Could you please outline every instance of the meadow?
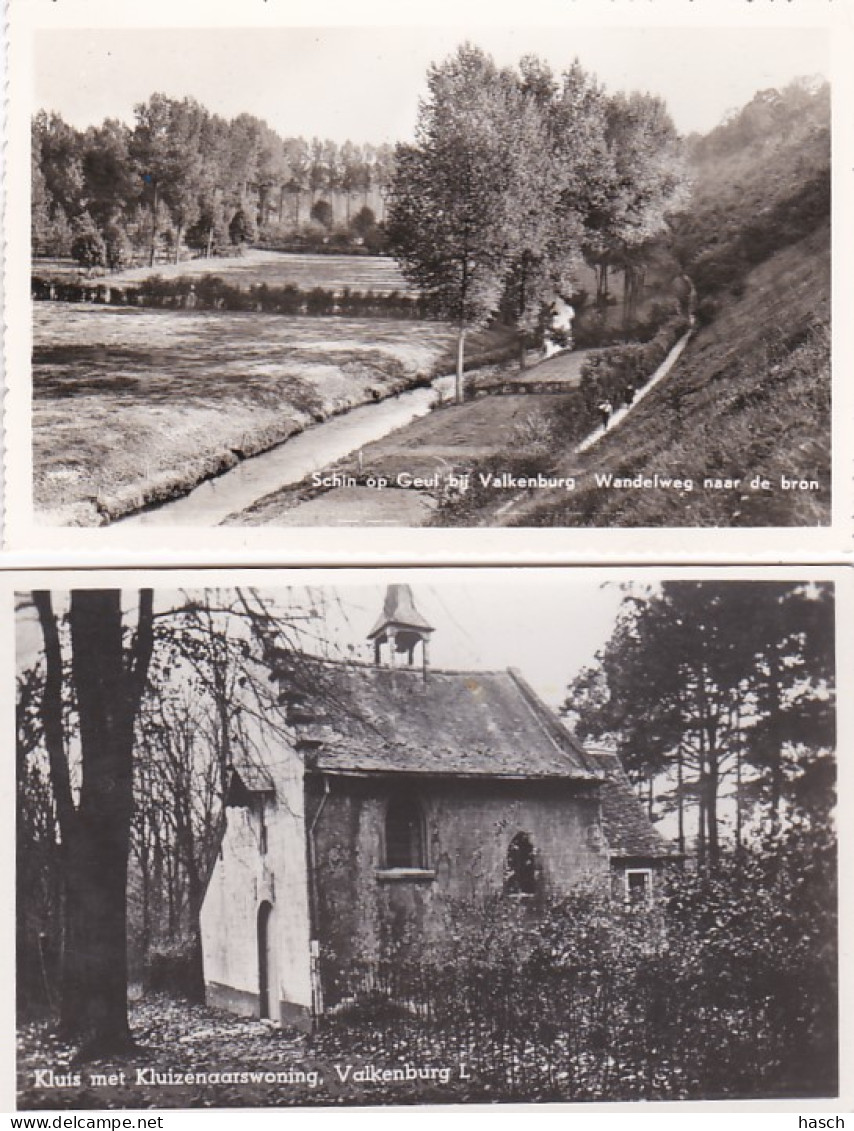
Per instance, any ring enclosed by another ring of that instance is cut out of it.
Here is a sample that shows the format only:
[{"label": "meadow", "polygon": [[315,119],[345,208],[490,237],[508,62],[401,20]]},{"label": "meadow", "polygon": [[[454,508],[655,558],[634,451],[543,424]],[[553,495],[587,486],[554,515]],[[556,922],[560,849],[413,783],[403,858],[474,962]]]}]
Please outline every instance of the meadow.
[{"label": "meadow", "polygon": [[105,281],[115,284],[138,282],[155,274],[167,279],[180,277],[199,278],[205,275],[220,275],[233,285],[247,290],[254,285],[280,286],[291,284],[306,290],[316,286],[339,291],[343,290],[411,293],[394,260],[389,257],[345,255],[313,255],[249,249],[237,257],[226,259],[203,259],[184,260],[177,264],[158,264],[156,268],[138,267],[110,274]]},{"label": "meadow", "polygon": [[[34,305],[33,402],[34,505],[41,521],[56,525],[97,525],[187,491],[196,484],[330,416],[395,393],[453,368],[454,328],[442,323],[335,318],[283,317],[251,313],[161,311],[45,302]],[[471,357],[506,345],[507,332],[472,336]]]}]

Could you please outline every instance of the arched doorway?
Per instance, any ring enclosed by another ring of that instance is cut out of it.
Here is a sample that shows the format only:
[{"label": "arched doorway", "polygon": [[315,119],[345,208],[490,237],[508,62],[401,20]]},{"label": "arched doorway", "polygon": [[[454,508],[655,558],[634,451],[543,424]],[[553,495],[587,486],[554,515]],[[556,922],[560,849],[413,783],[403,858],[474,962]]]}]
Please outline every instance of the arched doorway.
[{"label": "arched doorway", "polygon": [[259,907],[257,923],[258,964],[259,978],[259,1018],[270,1018],[272,1014],[272,1004],[270,986],[272,961],[271,956],[270,921],[273,906],[267,901],[263,901]]}]

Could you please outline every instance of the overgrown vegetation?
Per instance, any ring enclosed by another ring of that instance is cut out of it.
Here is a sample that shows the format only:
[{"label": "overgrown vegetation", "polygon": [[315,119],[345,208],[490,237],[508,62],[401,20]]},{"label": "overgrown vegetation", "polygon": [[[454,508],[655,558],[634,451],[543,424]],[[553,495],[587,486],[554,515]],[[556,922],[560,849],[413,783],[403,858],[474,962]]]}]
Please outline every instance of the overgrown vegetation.
[{"label": "overgrown vegetation", "polygon": [[674,871],[663,883],[654,906],[630,906],[593,887],[540,909],[521,908],[501,896],[476,908],[465,904],[450,909],[445,941],[430,946],[407,939],[391,949],[381,962],[356,974],[351,987],[351,1003],[331,1020],[331,1033],[349,1056],[382,1054],[400,1061],[465,1064],[473,1078],[464,1098],[568,1100],[666,1100],[817,1096],[836,1093],[836,922],[835,849],[830,837],[795,824],[786,832],[764,837],[721,861],[715,873]]},{"label": "overgrown vegetation", "polygon": [[686,147],[694,182],[690,208],[675,218],[673,246],[701,297],[700,321],[710,322],[718,308],[715,297],[727,292],[739,297],[749,270],[784,247],[798,242],[826,222],[830,211],[830,92],[828,83],[805,79],[792,82],[784,90],[762,90],[739,112],[705,136],[689,139]]},{"label": "overgrown vegetation", "polygon": [[[803,241],[778,253],[748,275],[742,297],[724,296],[714,322],[698,331],[665,383],[653,391],[612,434],[607,434],[582,458],[556,460],[558,468],[570,465],[578,476],[578,489],[570,496],[544,493],[512,521],[523,526],[807,526],[827,524],[831,514],[831,364],[829,234],[823,227]],[[691,490],[607,490],[598,485],[596,476],[650,477],[655,474],[691,480]],[[722,489],[704,489],[706,478],[731,485]]]},{"label": "overgrown vegetation", "polygon": [[[295,1104],[496,1101],[645,1101],[832,1097],[837,1091],[836,851],[831,836],[797,820],[785,831],[759,837],[736,854],[725,854],[714,872],[673,871],[662,880],[654,905],[634,906],[613,899],[603,887],[585,886],[563,901],[530,907],[499,897],[476,905],[459,903],[447,907],[446,939],[440,943],[401,939],[379,961],[350,971],[346,1003],[332,1011],[312,1040],[154,995],[131,1009],[143,1047],[128,1060],[102,1059],[91,1066],[101,1071],[124,1067],[130,1084],[121,1088],[32,1089],[32,1074],[49,1054],[51,1064],[67,1064],[75,1048],[57,1044],[43,1023],[25,1026],[19,1069],[21,1100],[27,1107],[280,1106]],[[310,1068],[321,1073],[319,1085],[284,1088],[223,1084],[152,1088],[133,1084],[135,1069],[151,1064],[163,1070],[216,1071]],[[448,1081],[388,1083],[371,1089],[341,1086],[334,1064],[451,1066]]]},{"label": "overgrown vegetation", "polygon": [[514,477],[559,476],[561,457],[591,433],[600,423],[599,404],[605,399],[615,407],[631,403],[688,327],[688,318],[677,310],[661,325],[649,341],[623,344],[592,352],[583,365],[580,385],[543,407],[533,403],[522,428],[515,431],[504,454],[477,461],[455,470],[470,473],[466,489],[446,488],[432,520],[435,525],[470,525],[495,498],[495,491],[489,484],[490,477],[498,477],[505,472]]}]

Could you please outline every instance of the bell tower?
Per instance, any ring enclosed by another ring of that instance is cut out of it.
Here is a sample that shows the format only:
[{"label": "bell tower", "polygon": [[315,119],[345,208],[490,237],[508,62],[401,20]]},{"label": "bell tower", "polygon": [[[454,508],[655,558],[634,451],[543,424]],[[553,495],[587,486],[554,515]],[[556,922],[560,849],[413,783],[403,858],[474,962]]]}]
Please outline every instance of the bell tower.
[{"label": "bell tower", "polygon": [[383,666],[383,645],[388,645],[388,666],[392,668],[403,662],[397,657],[406,657],[409,666],[414,666],[416,649],[420,642],[422,655],[422,666],[426,676],[429,660],[429,639],[434,630],[415,607],[411,586],[404,584],[391,584],[387,588],[382,611],[374,627],[368,635],[374,646],[374,658],[376,666]]}]

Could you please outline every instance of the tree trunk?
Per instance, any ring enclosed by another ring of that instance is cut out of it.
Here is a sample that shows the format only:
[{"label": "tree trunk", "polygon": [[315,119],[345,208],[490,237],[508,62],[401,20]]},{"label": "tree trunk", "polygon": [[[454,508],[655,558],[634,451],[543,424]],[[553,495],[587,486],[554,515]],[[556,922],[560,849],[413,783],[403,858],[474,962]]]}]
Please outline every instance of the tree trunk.
[{"label": "tree trunk", "polygon": [[455,400],[457,404],[463,404],[464,362],[464,349],[466,329],[462,324],[459,329],[457,348],[456,377],[455,384]]},{"label": "tree trunk", "polygon": [[71,600],[72,674],[77,696],[83,773],[76,834],[70,846],[67,892],[69,899],[69,938],[74,951],[71,982],[66,988],[70,1002],[63,1001],[63,1021],[90,1037],[91,1043],[110,1051],[130,1043],[127,1015],[127,946],[126,941],[127,869],[132,798],[132,755],[135,703],[128,683],[123,647],[120,591],[73,591]]},{"label": "tree trunk", "polygon": [[176,226],[175,237],[175,257],[174,261],[177,266],[180,261],[180,255],[181,241],[183,233],[183,228],[180,224]]},{"label": "tree trunk", "polygon": [[708,838],[709,862],[712,867],[716,866],[719,860],[719,844],[717,810],[719,779],[719,770],[718,753],[716,747],[710,743],[708,762],[707,784],[708,792],[707,804],[708,818]]},{"label": "tree trunk", "polygon": [[770,806],[772,822],[779,823],[783,789],[782,746],[780,721],[781,707],[781,675],[779,654],[776,647],[772,646],[768,653],[768,680],[769,698],[768,721],[770,772]]},{"label": "tree trunk", "polygon": [[127,859],[120,850],[114,831],[107,831],[96,819],[69,848],[66,872],[66,945],[61,1012],[61,1028],[67,1035],[83,1038],[90,1052],[97,1050],[112,1054],[132,1045],[127,1016],[126,873]]},{"label": "tree trunk", "polygon": [[518,359],[520,371],[524,371],[527,367],[527,345],[525,331],[519,331],[518,344]]},{"label": "tree trunk", "polygon": [[126,658],[123,642],[121,595],[118,591],[76,590],[71,593],[71,677],[76,694],[81,768],[79,803],[75,809],[70,787],[63,721],[63,662],[57,624],[48,592],[33,594],[45,640],[46,673],[42,714],[62,840],[63,896],[63,948],[61,1022],[65,1035],[80,1040],[89,1052],[114,1053],[131,1045],[127,1016],[127,952],[126,929],[127,878],[132,802],[132,760],[134,723],[153,647],[151,590],[141,593],[136,639]]},{"label": "tree trunk", "polygon": [[152,203],[152,231],[150,252],[149,265],[151,267],[155,266],[156,254],[157,225],[158,187],[156,180],[154,184]]},{"label": "tree trunk", "polygon": [[677,759],[677,812],[678,826],[677,843],[680,854],[685,854],[684,808],[683,781],[684,768],[683,770],[684,756],[682,748],[680,743]]},{"label": "tree trunk", "polygon": [[698,755],[698,820],[697,853],[699,864],[705,865],[707,857],[707,788],[704,732],[701,726],[699,734],[700,748]]},{"label": "tree trunk", "polygon": [[739,851],[742,847],[743,835],[742,792],[743,788],[742,780],[743,764],[742,745],[739,739],[736,754],[736,825],[735,832],[736,846]]}]

